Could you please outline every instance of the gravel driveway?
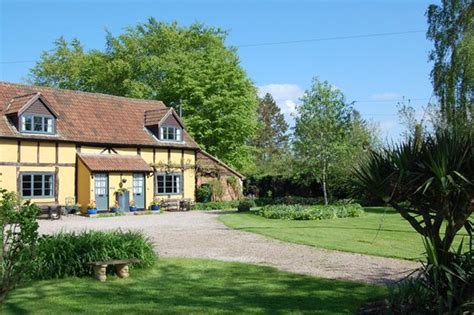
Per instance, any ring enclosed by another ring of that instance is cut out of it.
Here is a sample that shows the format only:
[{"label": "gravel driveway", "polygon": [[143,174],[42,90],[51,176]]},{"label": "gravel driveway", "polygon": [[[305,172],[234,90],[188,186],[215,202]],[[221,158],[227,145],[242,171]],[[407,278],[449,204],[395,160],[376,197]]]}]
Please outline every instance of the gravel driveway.
[{"label": "gravel driveway", "polygon": [[63,217],[60,221],[39,220],[40,233],[48,234],[62,230],[67,231],[90,229],[99,230],[117,229],[130,230],[141,230],[151,238],[159,255],[173,257],[183,257],[204,258],[251,263],[265,265],[292,272],[326,278],[350,280],[374,284],[383,284],[390,283],[400,278],[419,265],[415,262],[314,248],[309,246],[288,243],[272,239],[256,234],[228,228],[216,219],[222,212],[211,211],[207,212],[199,211],[189,212],[168,212],[161,215],[126,216],[106,218]]}]

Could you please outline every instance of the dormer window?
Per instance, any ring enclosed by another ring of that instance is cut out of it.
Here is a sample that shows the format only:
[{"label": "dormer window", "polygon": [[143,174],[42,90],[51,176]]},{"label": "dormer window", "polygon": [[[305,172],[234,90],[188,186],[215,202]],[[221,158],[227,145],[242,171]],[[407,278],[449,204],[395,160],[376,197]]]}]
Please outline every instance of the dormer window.
[{"label": "dormer window", "polygon": [[54,133],[54,117],[41,115],[25,114],[21,116],[21,132],[34,133],[39,133],[50,134]]},{"label": "dormer window", "polygon": [[173,126],[161,126],[160,129],[160,140],[169,141],[181,141],[182,139],[182,135],[181,137],[182,132],[181,128]]},{"label": "dormer window", "polygon": [[185,127],[181,119],[173,108],[160,108],[155,110],[145,111],[145,125],[148,130],[156,137],[158,141],[171,142],[179,142],[184,143],[185,133]]},{"label": "dormer window", "polygon": [[56,133],[56,120],[58,115],[45,98],[39,93],[32,93],[14,97],[9,103],[5,112],[6,116],[17,129],[20,133],[37,134],[47,134],[51,135]]}]

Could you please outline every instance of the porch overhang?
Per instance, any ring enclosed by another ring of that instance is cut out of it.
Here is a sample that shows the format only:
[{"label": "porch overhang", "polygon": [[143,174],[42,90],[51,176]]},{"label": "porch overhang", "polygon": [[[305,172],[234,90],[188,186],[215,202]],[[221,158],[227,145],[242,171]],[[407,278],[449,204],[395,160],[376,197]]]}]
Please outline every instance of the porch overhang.
[{"label": "porch overhang", "polygon": [[91,172],[143,172],[148,173],[154,171],[145,161],[141,156],[137,155],[104,154],[90,154],[78,153],[78,157]]}]

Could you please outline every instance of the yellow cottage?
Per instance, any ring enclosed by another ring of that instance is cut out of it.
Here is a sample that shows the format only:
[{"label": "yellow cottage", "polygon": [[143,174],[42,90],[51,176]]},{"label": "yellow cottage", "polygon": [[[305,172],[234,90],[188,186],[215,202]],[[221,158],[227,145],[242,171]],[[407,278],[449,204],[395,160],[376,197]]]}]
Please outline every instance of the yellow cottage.
[{"label": "yellow cottage", "polygon": [[[175,111],[160,101],[143,100],[100,94],[23,85],[0,82],[0,188],[18,192],[20,196],[37,203],[64,205],[72,201],[81,204],[84,209],[91,200],[96,202],[98,210],[107,210],[115,204],[117,191],[126,191],[129,199],[140,209],[145,209],[155,199],[183,199],[194,200],[196,184],[196,156],[202,152],[196,143],[188,134],[182,121]],[[222,163],[234,175],[241,181],[243,176]]]}]

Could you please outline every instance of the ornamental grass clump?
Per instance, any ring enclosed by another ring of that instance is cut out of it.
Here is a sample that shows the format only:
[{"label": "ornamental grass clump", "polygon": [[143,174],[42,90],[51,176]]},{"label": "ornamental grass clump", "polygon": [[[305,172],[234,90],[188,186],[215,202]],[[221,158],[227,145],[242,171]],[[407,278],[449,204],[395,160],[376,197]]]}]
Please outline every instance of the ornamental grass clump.
[{"label": "ornamental grass clump", "polygon": [[272,219],[295,220],[318,220],[351,217],[361,217],[364,213],[363,208],[358,204],[348,204],[346,205],[330,205],[326,206],[322,205],[313,206],[293,205],[272,205],[266,206],[257,212],[257,214],[265,218]]},{"label": "ornamental grass clump", "polygon": [[36,258],[32,265],[30,277],[34,279],[46,279],[59,278],[71,276],[79,277],[92,275],[93,271],[89,263],[96,261],[104,261],[116,259],[128,259],[137,258],[140,262],[131,266],[132,267],[142,268],[151,267],[157,258],[150,240],[140,232],[132,231],[112,231],[108,232],[96,231],[84,231],[79,233],[66,233],[62,232],[54,235],[45,235],[39,238]]}]

